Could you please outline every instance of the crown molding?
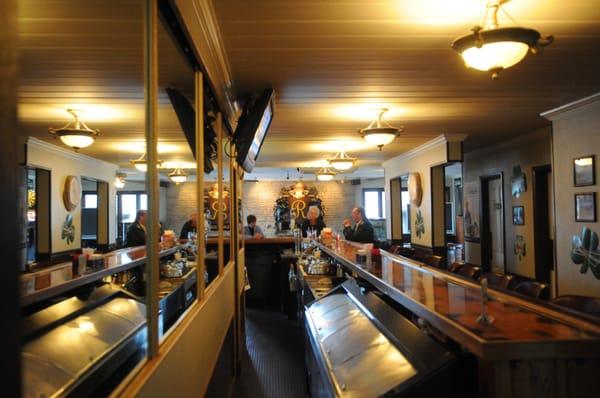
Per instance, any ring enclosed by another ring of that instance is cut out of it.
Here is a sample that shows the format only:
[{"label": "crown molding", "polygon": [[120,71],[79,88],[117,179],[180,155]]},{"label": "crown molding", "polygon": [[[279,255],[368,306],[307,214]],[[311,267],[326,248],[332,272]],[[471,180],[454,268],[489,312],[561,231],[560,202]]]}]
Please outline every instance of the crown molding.
[{"label": "crown molding", "polygon": [[214,9],[211,0],[175,0],[174,2],[178,17],[193,46],[206,76],[213,86],[216,99],[230,126],[235,130],[239,112],[238,104],[235,100],[235,92],[231,70]]},{"label": "crown molding", "polygon": [[415,157],[427,151],[440,146],[445,145],[448,141],[445,135],[442,134],[431,140],[406,152],[395,157],[382,162],[384,169],[390,162],[394,162],[403,160],[407,160]]},{"label": "crown molding", "polygon": [[569,103],[547,111],[540,113],[540,116],[552,121],[564,113],[577,109],[581,107],[595,102],[600,100],[600,92],[598,92],[589,96]]},{"label": "crown molding", "polygon": [[86,155],[63,148],[33,137],[28,137],[27,142],[27,148],[37,148],[67,158],[78,161],[90,163],[91,162],[104,166],[119,169],[118,165]]}]

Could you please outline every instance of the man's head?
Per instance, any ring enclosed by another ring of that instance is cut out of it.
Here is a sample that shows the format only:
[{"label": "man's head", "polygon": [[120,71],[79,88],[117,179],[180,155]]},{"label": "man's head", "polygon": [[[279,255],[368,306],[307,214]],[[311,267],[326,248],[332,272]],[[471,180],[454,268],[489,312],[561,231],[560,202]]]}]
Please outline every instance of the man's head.
[{"label": "man's head", "polygon": [[194,211],[190,214],[190,219],[192,223],[192,224],[196,225],[197,221],[197,213],[198,212]]},{"label": "man's head", "polygon": [[147,212],[146,210],[138,210],[136,214],[136,219],[135,221],[140,224],[146,226]]},{"label": "man's head", "polygon": [[256,220],[257,222],[256,216],[255,216],[251,214],[247,216],[247,222],[248,226],[253,227],[256,225]]},{"label": "man's head", "polygon": [[364,209],[361,207],[356,207],[352,209],[351,216],[354,222],[357,223],[365,219],[364,213]]}]

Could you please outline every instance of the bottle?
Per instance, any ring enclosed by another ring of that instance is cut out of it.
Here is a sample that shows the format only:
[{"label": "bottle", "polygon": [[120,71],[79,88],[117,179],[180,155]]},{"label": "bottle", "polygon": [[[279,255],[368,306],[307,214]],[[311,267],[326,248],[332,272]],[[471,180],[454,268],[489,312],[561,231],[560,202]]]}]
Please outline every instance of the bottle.
[{"label": "bottle", "polygon": [[293,292],[297,291],[297,277],[294,269],[294,265],[290,263],[290,269],[288,274],[289,288],[289,292]]}]

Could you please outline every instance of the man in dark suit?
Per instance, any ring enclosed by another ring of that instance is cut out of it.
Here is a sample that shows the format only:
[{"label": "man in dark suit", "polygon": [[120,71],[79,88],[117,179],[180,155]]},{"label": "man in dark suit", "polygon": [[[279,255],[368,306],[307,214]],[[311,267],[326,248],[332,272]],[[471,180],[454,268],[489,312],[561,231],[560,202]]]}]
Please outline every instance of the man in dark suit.
[{"label": "man in dark suit", "polygon": [[366,216],[364,208],[360,207],[357,207],[352,210],[351,216],[355,226],[353,228],[351,222],[349,219],[344,220],[344,228],[343,232],[346,239],[352,241],[363,243],[373,243],[374,239],[374,230],[372,225]]},{"label": "man in dark suit", "polygon": [[136,214],[136,218],[134,222],[130,225],[127,231],[126,238],[126,246],[128,247],[141,246],[146,244],[146,226],[147,210],[138,210]]}]

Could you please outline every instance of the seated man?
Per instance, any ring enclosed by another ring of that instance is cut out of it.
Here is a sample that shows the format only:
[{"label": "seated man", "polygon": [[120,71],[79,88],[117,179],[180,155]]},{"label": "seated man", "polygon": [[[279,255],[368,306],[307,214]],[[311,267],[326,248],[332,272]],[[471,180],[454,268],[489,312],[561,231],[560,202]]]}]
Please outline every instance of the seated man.
[{"label": "seated man", "polygon": [[135,221],[128,227],[126,237],[126,246],[131,247],[145,245],[146,243],[146,226],[147,210],[138,210],[137,212]]},{"label": "seated man", "polygon": [[244,232],[245,238],[251,238],[260,239],[264,238],[264,235],[261,228],[257,225],[256,224],[257,218],[253,215],[251,214],[247,216],[247,221],[248,225],[244,227]]},{"label": "seated man", "polygon": [[350,241],[365,243],[374,243],[374,230],[372,225],[367,218],[363,207],[355,207],[352,211],[351,216],[354,223],[354,227],[352,227],[350,220],[346,219],[343,224],[344,228],[343,232],[346,239]]},{"label": "seated man", "polygon": [[180,241],[185,241],[189,239],[189,233],[196,233],[197,231],[197,213],[196,211],[192,211],[190,215],[190,219],[184,223],[179,237]]}]

